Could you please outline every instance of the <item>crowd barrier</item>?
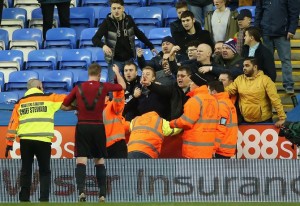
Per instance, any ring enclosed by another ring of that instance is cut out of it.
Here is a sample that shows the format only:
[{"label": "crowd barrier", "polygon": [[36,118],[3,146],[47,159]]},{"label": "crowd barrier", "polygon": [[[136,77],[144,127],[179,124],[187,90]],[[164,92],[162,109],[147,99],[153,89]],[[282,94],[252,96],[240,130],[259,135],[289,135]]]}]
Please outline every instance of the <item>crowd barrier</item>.
[{"label": "crowd barrier", "polygon": [[[130,159],[112,159],[106,161],[107,171],[107,202],[299,202],[300,194],[300,162],[297,160],[279,160],[269,159],[265,160],[251,159],[210,160],[190,159]],[[76,188],[74,172],[75,163],[75,159],[52,159],[51,163],[52,169],[50,202],[76,202],[78,195]],[[9,202],[18,202],[20,159],[2,159],[0,162],[0,203]],[[91,161],[87,168],[86,191],[88,202],[97,202],[97,185],[94,173],[94,168]],[[39,184],[37,166],[37,162],[34,162],[34,172],[32,181],[31,196],[31,202],[38,202]]]},{"label": "crowd barrier", "polygon": [[[236,157],[239,159],[297,159],[298,152],[296,147],[293,148],[291,143],[283,137],[278,137],[278,129],[269,124],[267,125],[243,125],[239,126],[237,149],[237,153]],[[52,158],[74,158],[74,140],[75,126],[55,126],[55,138],[53,138],[52,147]],[[181,135],[175,135],[177,136],[166,137],[163,144],[160,158],[181,158],[181,150],[182,142]],[[7,126],[0,126],[0,133],[2,138],[0,138],[0,158],[4,158],[5,149],[6,145],[5,140],[5,135],[7,130]],[[10,153],[10,158],[20,158],[20,149],[19,140],[14,142],[13,149]]]}]

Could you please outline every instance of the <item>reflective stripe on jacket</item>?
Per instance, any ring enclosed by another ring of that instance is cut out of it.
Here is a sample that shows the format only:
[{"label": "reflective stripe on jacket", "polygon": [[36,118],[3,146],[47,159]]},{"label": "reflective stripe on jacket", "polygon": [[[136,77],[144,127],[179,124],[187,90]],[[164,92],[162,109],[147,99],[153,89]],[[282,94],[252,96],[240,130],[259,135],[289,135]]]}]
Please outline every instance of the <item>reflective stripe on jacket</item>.
[{"label": "reflective stripe on jacket", "polygon": [[217,133],[215,143],[216,153],[221,155],[224,156],[230,157],[235,155],[236,150],[236,146],[238,135],[238,126],[237,121],[238,123],[236,109],[231,100],[228,93],[226,92],[222,92],[220,93],[214,94],[218,101],[219,109],[219,123],[217,126]]},{"label": "reflective stripe on jacket", "polygon": [[208,91],[207,86],[202,86],[188,93],[188,95],[192,97],[188,100],[184,106],[184,111],[183,115],[179,118],[171,121],[170,124],[171,127],[176,127],[184,129],[183,135],[182,136],[183,140],[182,153],[183,157],[190,158],[212,158],[214,144],[218,119],[218,106],[216,98],[209,94]]},{"label": "reflective stripe on jacket", "polygon": [[156,112],[149,112],[144,114],[133,119],[131,125],[132,127],[130,136],[128,144],[128,152],[138,151],[142,151],[142,152],[147,154],[151,157],[154,158],[158,158],[159,154],[160,154],[161,150],[162,143],[164,138],[162,128],[162,120]]},{"label": "reflective stripe on jacket", "polygon": [[103,122],[105,127],[106,137],[106,147],[109,147],[114,144],[114,143],[123,139],[125,139],[125,131],[123,123],[124,119],[122,116],[122,113],[124,108],[125,102],[124,92],[123,90],[121,91],[113,92],[113,100],[107,104],[107,105],[103,112]]},{"label": "reflective stripe on jacket", "polygon": [[7,138],[7,145],[13,145],[13,140],[14,142],[16,135],[22,139],[27,139],[41,141],[46,142],[50,142],[54,135],[54,113],[59,110],[64,99],[67,96],[63,94],[56,94],[52,93],[48,94],[45,94],[40,90],[36,88],[31,88],[25,93],[25,97],[21,98],[15,105],[12,114],[8,127]]}]

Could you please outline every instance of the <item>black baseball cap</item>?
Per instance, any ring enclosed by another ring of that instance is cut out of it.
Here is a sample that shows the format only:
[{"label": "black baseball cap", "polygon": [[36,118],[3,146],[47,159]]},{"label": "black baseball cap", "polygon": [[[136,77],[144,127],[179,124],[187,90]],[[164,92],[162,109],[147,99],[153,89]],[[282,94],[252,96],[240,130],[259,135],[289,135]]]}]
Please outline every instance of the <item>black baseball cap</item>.
[{"label": "black baseball cap", "polygon": [[241,9],[237,17],[238,22],[239,20],[243,20],[245,18],[243,17],[248,17],[252,19],[252,14],[250,10],[248,9]]}]

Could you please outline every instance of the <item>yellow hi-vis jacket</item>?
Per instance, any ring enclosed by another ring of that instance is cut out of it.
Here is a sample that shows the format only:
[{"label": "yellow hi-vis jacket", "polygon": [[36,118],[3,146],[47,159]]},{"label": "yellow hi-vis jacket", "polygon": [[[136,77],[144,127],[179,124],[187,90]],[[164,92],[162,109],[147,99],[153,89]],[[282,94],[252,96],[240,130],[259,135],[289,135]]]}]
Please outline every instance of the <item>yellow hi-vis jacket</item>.
[{"label": "yellow hi-vis jacket", "polygon": [[25,97],[22,98],[15,104],[9,124],[6,139],[7,137],[7,145],[13,145],[13,142],[17,136],[22,139],[26,139],[39,141],[46,142],[50,142],[54,135],[54,113],[59,110],[64,99],[67,96],[63,94],[45,94],[40,90],[36,88],[31,88],[25,93]]}]

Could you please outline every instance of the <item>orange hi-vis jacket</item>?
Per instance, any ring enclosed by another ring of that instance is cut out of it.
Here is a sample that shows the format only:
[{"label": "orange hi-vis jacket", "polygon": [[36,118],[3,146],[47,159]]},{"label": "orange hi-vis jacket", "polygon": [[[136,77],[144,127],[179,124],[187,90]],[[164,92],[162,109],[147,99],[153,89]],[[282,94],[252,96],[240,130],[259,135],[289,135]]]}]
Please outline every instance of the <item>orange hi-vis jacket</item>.
[{"label": "orange hi-vis jacket", "polygon": [[64,99],[67,96],[63,94],[45,94],[37,88],[31,88],[25,93],[25,97],[21,98],[15,105],[12,114],[8,127],[7,136],[7,145],[12,146],[15,139],[17,137],[24,139],[46,142],[51,142],[51,140],[54,136],[54,113],[59,110]]},{"label": "orange hi-vis jacket", "polygon": [[107,142],[106,143],[106,147],[111,147],[114,143],[124,139],[125,141],[125,131],[123,123],[125,120],[122,114],[124,108],[125,102],[124,90],[121,91],[117,91],[113,92],[113,100],[108,103],[103,112],[103,122],[105,127],[106,137]]},{"label": "orange hi-vis jacket", "polygon": [[228,93],[226,92],[223,92],[215,94],[214,95],[218,101],[219,107],[219,123],[217,127],[217,133],[215,143],[216,154],[219,154],[223,156],[231,157],[235,155],[238,135],[238,126],[237,121],[238,123],[236,109],[231,100]]},{"label": "orange hi-vis jacket", "polygon": [[165,136],[175,135],[181,132],[181,130],[176,128],[173,129],[169,127],[169,122],[160,117],[157,113],[153,111],[154,112],[149,112],[144,114],[140,116],[135,117],[131,122],[130,127],[131,132],[128,144],[128,153],[136,151],[144,153],[148,155],[152,158],[158,158],[161,151],[161,147]]},{"label": "orange hi-vis jacket", "polygon": [[187,94],[191,97],[184,105],[184,112],[180,118],[170,121],[170,127],[174,127],[181,128],[184,130],[182,137],[183,141],[182,152],[182,156],[186,158],[212,158],[216,132],[216,129],[218,121],[218,106],[216,98],[208,93],[208,89],[206,85],[204,85],[195,89]]}]

